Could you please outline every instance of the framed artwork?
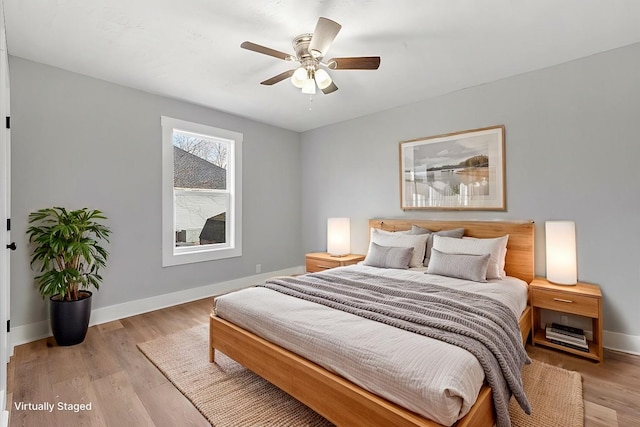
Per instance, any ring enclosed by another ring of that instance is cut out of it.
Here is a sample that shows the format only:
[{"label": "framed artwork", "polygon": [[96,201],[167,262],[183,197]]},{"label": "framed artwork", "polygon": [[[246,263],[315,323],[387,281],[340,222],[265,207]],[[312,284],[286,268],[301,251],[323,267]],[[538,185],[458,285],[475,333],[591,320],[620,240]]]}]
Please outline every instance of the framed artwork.
[{"label": "framed artwork", "polygon": [[504,153],[505,127],[501,125],[492,127],[470,130],[400,142],[400,157],[401,209],[406,210],[505,210],[505,166]]}]

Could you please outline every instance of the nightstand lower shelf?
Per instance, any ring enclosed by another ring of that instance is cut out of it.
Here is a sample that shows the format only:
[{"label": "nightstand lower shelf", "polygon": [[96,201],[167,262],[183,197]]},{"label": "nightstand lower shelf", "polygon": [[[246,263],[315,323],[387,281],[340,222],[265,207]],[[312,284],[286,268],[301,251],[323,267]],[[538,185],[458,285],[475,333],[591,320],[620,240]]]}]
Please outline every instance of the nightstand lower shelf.
[{"label": "nightstand lower shelf", "polygon": [[601,361],[601,358],[598,354],[598,346],[591,341],[588,342],[589,348],[589,352],[582,351],[554,343],[546,339],[545,335],[545,331],[541,329],[537,329],[534,333],[533,338],[533,343],[536,345],[540,345],[564,351],[573,354],[587,358],[597,361]]}]

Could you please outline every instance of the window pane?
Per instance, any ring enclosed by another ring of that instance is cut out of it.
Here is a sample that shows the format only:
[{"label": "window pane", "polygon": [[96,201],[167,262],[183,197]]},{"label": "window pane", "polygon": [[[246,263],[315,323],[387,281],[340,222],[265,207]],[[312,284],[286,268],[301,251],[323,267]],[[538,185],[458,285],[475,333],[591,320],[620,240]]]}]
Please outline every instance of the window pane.
[{"label": "window pane", "polygon": [[222,244],[227,243],[226,226],[226,215],[228,211],[229,195],[225,193],[181,190],[174,190],[175,208],[175,246],[192,246],[210,244]]},{"label": "window pane", "polygon": [[[175,246],[191,246],[211,244],[225,244],[228,240],[226,233],[226,213],[228,209],[228,194],[220,192],[227,189],[227,159],[230,143],[213,138],[186,132],[174,131],[173,135],[174,155],[174,191],[176,227],[175,232]],[[218,190],[214,194],[211,190]]]},{"label": "window pane", "polygon": [[229,149],[229,143],[225,141],[184,132],[173,132],[174,157],[174,187],[179,188],[206,189],[227,189],[227,161]]}]

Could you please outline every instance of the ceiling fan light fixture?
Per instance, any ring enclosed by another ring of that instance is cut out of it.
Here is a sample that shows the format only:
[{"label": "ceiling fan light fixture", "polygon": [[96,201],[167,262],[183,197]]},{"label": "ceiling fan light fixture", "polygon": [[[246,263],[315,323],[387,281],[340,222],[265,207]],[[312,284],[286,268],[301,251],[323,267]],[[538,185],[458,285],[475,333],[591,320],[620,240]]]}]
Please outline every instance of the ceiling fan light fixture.
[{"label": "ceiling fan light fixture", "polygon": [[322,69],[318,69],[315,73],[314,75],[315,81],[317,85],[321,90],[326,88],[331,85],[332,81],[331,77],[329,75],[326,71]]},{"label": "ceiling fan light fixture", "polygon": [[[241,48],[286,61],[296,61],[301,64],[297,68],[288,70],[261,82],[259,84],[270,86],[290,78],[291,83],[303,93],[312,95],[316,93],[316,87],[320,89],[324,95],[335,92],[338,88],[329,74],[327,70],[376,70],[380,65],[380,56],[341,57],[329,59],[326,63],[322,62],[342,26],[329,18],[319,17],[313,33],[303,33],[294,38],[292,44],[295,55],[293,55],[247,41],[240,44]],[[325,69],[320,69],[322,65]]]},{"label": "ceiling fan light fixture", "polygon": [[299,67],[301,68],[296,69],[292,76],[291,77],[291,81],[294,86],[298,88],[303,88],[308,79],[308,75],[307,70],[303,67]]},{"label": "ceiling fan light fixture", "polygon": [[304,84],[302,88],[302,93],[305,94],[314,95],[316,92],[316,83],[314,79],[313,78],[309,78]]}]

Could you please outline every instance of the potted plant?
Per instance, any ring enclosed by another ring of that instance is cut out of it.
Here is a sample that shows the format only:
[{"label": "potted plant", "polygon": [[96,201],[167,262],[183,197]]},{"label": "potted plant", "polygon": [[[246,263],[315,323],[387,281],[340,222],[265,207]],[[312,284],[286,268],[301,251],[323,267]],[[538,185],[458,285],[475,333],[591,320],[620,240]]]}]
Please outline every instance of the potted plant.
[{"label": "potted plant", "polygon": [[107,242],[111,230],[99,221],[107,219],[101,211],[84,208],[70,211],[61,207],[53,207],[32,212],[29,216],[30,227],[26,230],[30,241],[34,246],[31,261],[32,268],[37,267],[40,273],[35,279],[41,296],[51,298],[50,318],[53,335],[58,345],[67,346],[81,343],[85,338],[90,318],[92,292],[85,289],[92,286],[98,290],[102,279],[99,273],[100,268],[104,268],[109,254],[101,245],[102,240]]}]

